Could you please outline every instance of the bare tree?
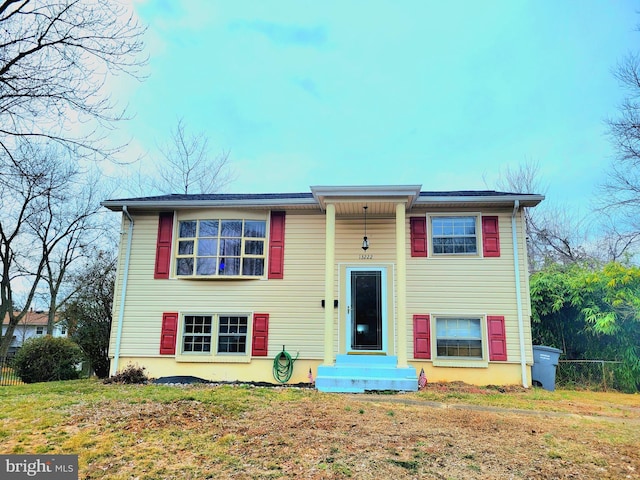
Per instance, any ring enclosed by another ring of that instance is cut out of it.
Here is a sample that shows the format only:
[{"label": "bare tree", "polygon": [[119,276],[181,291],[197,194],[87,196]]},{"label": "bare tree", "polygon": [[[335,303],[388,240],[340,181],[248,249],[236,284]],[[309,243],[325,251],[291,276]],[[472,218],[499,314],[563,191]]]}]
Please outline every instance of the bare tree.
[{"label": "bare tree", "polygon": [[549,263],[569,264],[591,260],[595,260],[587,250],[589,234],[589,226],[588,219],[579,216],[577,212],[571,210],[567,207],[561,207],[553,204],[549,204],[534,216],[530,216],[530,228],[528,232],[533,264],[529,266],[534,271]]},{"label": "bare tree", "polygon": [[71,338],[79,344],[91,362],[92,368],[100,378],[107,377],[109,370],[108,350],[110,330],[112,319],[113,295],[116,276],[117,257],[115,250],[95,250],[82,267],[71,278],[75,292],[70,300],[64,307],[61,312],[68,329]]},{"label": "bare tree", "polygon": [[[528,255],[530,271],[535,271],[549,263],[559,263],[564,264],[584,261],[591,258],[587,251],[585,246],[588,242],[589,223],[586,218],[581,218],[566,207],[561,207],[547,201],[533,209],[525,208],[524,213]],[[527,161],[513,169],[507,167],[496,183],[499,189],[517,193],[531,193],[546,194],[547,187],[542,184],[540,178],[540,166],[538,161]]]},{"label": "bare tree", "polygon": [[[92,214],[92,209],[63,210],[73,204],[70,186],[80,174],[77,168],[80,158],[108,158],[115,150],[105,145],[105,132],[123,118],[124,112],[116,107],[105,88],[105,82],[111,75],[126,74],[141,78],[140,69],[146,61],[141,56],[143,30],[124,5],[112,0],[0,0],[0,185],[2,192],[0,199],[0,318],[9,315],[9,326],[0,344],[0,357],[5,357],[15,327],[26,314],[43,278],[47,279],[55,298],[69,262],[73,260],[81,244],[80,235],[86,230],[85,219]],[[62,163],[53,145],[62,146],[71,163]],[[21,296],[21,306],[17,306],[16,296]]]},{"label": "bare tree", "polygon": [[602,250],[606,250],[611,259],[618,260],[632,258],[640,242],[640,54],[631,52],[614,67],[613,74],[625,92],[625,96],[618,108],[618,116],[607,120],[609,137],[614,148],[615,156],[598,191],[598,212],[602,215],[605,237],[600,246]]},{"label": "bare tree", "polygon": [[191,134],[187,133],[184,121],[181,117],[172,131],[170,140],[159,149],[164,158],[164,162],[157,165],[158,179],[152,181],[153,189],[163,193],[211,193],[219,191],[233,180],[233,175],[230,170],[229,152],[224,151],[215,157],[210,153],[208,137],[202,132]]},{"label": "bare tree", "polygon": [[[98,179],[91,180],[85,172],[73,174],[68,172],[67,181],[58,188],[54,195],[46,195],[37,201],[39,213],[28,220],[28,226],[42,246],[42,251],[47,252],[44,259],[45,265],[41,280],[46,284],[45,298],[48,304],[48,313],[47,334],[52,335],[57,313],[73,294],[75,289],[69,288],[62,294],[62,289],[68,279],[69,270],[81,259],[90,254],[92,245],[96,243],[104,229],[93,221],[100,211]],[[50,249],[46,246],[52,235],[51,231],[62,238]],[[83,183],[77,184],[74,180],[82,175]]]},{"label": "bare tree", "polygon": [[609,212],[614,212],[617,218],[618,223],[626,225],[630,231],[640,232],[639,210],[640,206],[640,55],[631,53],[619,63],[612,72],[627,95],[618,107],[618,117],[607,120],[609,137],[615,150],[616,155],[610,166],[608,173],[602,185],[602,210]]},{"label": "bare tree", "polygon": [[139,76],[139,69],[145,62],[140,56],[143,48],[141,38],[144,32],[125,7],[114,0],[0,0],[0,149],[7,155],[12,156],[20,138],[54,141],[74,151],[75,155],[106,156],[112,151],[102,145],[104,127],[111,128],[115,120],[123,119],[123,110],[117,110],[103,87],[108,76],[124,73]]},{"label": "bare tree", "polygon": [[[618,219],[601,210],[590,210],[585,214],[568,207],[560,205],[548,199],[535,209],[525,209],[524,213],[530,271],[536,271],[550,263],[561,264],[581,263],[598,264],[613,261],[626,261],[631,257],[640,240],[640,233],[626,230]],[[546,188],[540,184],[539,162],[525,162],[516,169],[507,168],[497,182],[497,187],[504,190],[520,193],[537,193],[546,194]]]},{"label": "bare tree", "polygon": [[[47,171],[51,165],[48,159],[36,154],[35,150],[28,142],[22,142],[14,155],[0,155],[0,164],[1,168],[0,183],[4,194],[0,198],[0,264],[2,270],[0,277],[0,318],[5,318],[8,314],[9,324],[0,344],[0,360],[6,356],[15,328],[26,314],[37,289],[37,284],[44,267],[43,255],[35,255],[42,261],[33,260],[34,246],[26,230],[27,220],[38,213],[35,207],[36,200],[47,194],[49,186]],[[20,284],[25,284],[26,302],[18,309],[14,296],[14,291]],[[29,264],[29,270],[35,274],[33,279],[24,270],[25,264]]]},{"label": "bare tree", "polygon": [[610,215],[605,211],[599,210],[600,225],[599,229],[600,237],[593,247],[603,260],[627,263],[631,260],[637,250],[640,239],[640,231],[632,229],[627,229],[628,223],[620,221],[620,219]]},{"label": "bare tree", "polygon": [[[97,211],[98,201],[94,207],[91,201],[77,193],[81,187],[76,183],[81,177],[76,161],[61,157],[57,149],[41,147],[28,142],[21,142],[13,155],[0,155],[0,187],[2,191],[0,198],[0,318],[9,317],[8,328],[0,342],[0,359],[6,356],[15,328],[28,312],[41,280],[51,281],[54,287],[63,278],[54,266],[59,255],[67,256],[65,265],[58,265],[63,269],[67,268],[71,259],[75,257],[73,253],[73,242],[80,243],[88,220]],[[26,297],[19,307],[15,298],[18,291]],[[84,208],[73,199],[85,198]]]},{"label": "bare tree", "polygon": [[519,164],[517,168],[506,167],[496,182],[497,188],[514,193],[546,194],[548,187],[542,184],[540,176],[540,165],[538,161],[531,160],[527,160],[523,163]]}]

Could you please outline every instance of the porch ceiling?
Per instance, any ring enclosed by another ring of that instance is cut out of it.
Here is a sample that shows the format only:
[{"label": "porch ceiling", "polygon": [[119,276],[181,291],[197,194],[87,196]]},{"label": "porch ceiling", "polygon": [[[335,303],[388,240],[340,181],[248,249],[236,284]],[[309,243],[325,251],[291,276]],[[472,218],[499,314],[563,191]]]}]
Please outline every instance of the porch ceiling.
[{"label": "porch ceiling", "polygon": [[362,207],[367,206],[367,215],[376,216],[380,216],[395,215],[396,203],[405,203],[406,199],[397,198],[399,199],[381,201],[376,199],[362,200],[354,200],[346,199],[342,200],[338,199],[330,201],[330,203],[334,203],[336,208],[336,216],[352,216],[361,217],[364,211]]},{"label": "porch ceiling", "polygon": [[336,216],[361,216],[363,212],[363,207],[368,206],[367,214],[374,216],[395,214],[397,204],[404,204],[408,211],[420,195],[420,185],[408,185],[406,186],[361,186],[327,187],[317,186],[311,188],[314,197],[324,211],[327,204],[334,204],[336,209]]}]

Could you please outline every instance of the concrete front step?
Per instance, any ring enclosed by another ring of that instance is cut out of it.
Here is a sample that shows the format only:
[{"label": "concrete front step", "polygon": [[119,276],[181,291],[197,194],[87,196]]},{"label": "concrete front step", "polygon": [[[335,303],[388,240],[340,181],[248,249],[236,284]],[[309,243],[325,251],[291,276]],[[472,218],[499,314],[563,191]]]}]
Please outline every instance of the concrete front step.
[{"label": "concrete front step", "polygon": [[385,366],[393,368],[397,367],[397,356],[387,355],[348,354],[338,354],[336,358],[335,366],[342,366],[351,365],[368,366],[370,365],[383,367]]},{"label": "concrete front step", "polygon": [[368,391],[417,391],[417,379],[376,378],[356,378],[352,379],[333,377],[335,378],[325,377],[318,377],[315,384],[317,389],[323,392],[346,393],[364,393]]},{"label": "concrete front step", "polygon": [[367,391],[417,391],[417,374],[415,368],[410,366],[401,368],[397,368],[397,357],[393,356],[365,355],[337,355],[335,365],[322,365],[318,367],[315,385],[317,389],[324,392],[363,393]]}]

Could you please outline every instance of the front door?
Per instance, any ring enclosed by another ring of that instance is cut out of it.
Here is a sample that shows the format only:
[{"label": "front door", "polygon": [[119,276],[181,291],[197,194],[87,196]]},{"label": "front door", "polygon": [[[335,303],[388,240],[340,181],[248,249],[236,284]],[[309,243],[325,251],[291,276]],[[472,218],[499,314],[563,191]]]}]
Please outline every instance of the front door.
[{"label": "front door", "polygon": [[386,270],[382,268],[347,268],[347,341],[348,349],[352,351],[375,351],[380,352],[386,350],[385,332],[386,328]]}]

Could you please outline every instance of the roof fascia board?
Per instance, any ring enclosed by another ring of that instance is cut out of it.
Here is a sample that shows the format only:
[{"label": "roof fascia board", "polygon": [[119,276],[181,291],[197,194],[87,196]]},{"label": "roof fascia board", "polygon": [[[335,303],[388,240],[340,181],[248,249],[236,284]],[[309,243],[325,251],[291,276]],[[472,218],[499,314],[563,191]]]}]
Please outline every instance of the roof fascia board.
[{"label": "roof fascia board", "polygon": [[251,208],[281,207],[294,206],[317,206],[317,202],[313,198],[303,199],[297,198],[295,199],[278,199],[280,200],[269,199],[220,200],[173,200],[151,202],[147,201],[102,201],[101,205],[113,211],[121,211],[125,205],[129,208],[152,209],[193,209],[210,207],[223,208],[234,208],[238,207]]},{"label": "roof fascia board", "polygon": [[332,199],[345,201],[347,199],[368,199],[391,200],[396,198],[407,199],[407,208],[411,208],[418,198],[422,185],[382,185],[380,186],[314,186],[310,187],[314,198],[323,210],[326,210],[327,199]]},{"label": "roof fascia board", "polygon": [[415,206],[446,204],[487,204],[512,206],[515,201],[519,201],[521,207],[533,207],[537,205],[545,198],[543,195],[527,194],[515,194],[513,195],[484,195],[473,196],[469,195],[463,196],[422,196],[415,202]]},{"label": "roof fascia board", "polygon": [[122,211],[123,207],[148,210],[167,209],[193,209],[214,207],[219,208],[250,208],[319,207],[324,212],[328,199],[338,202],[363,200],[396,201],[406,201],[407,209],[417,206],[468,204],[511,205],[517,200],[522,207],[532,207],[537,205],[545,198],[543,195],[529,194],[494,195],[420,195],[420,185],[408,185],[392,186],[311,186],[312,197],[304,198],[239,199],[227,200],[162,200],[158,201],[138,200],[108,200],[101,202],[102,206],[113,211]]}]

